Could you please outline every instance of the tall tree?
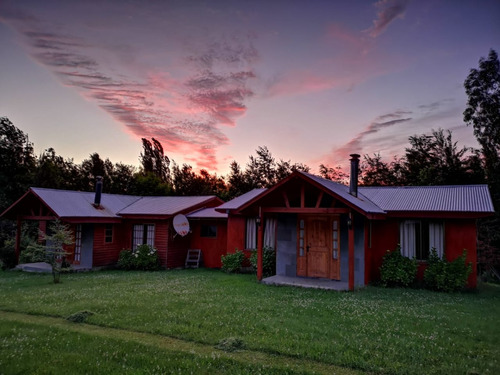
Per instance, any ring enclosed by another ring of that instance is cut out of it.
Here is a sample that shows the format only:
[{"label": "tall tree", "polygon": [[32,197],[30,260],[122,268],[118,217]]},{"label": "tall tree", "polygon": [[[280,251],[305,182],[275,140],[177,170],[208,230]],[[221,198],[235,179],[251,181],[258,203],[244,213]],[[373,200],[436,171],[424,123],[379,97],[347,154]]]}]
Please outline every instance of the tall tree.
[{"label": "tall tree", "polygon": [[0,117],[0,213],[5,209],[23,194],[24,194],[33,181],[33,176],[36,166],[36,160],[32,143],[28,141],[28,136],[19,129],[6,117]]},{"label": "tall tree", "polygon": [[348,174],[343,171],[341,166],[340,165],[334,168],[324,164],[320,164],[319,169],[320,176],[325,179],[326,179],[342,183],[346,183],[347,182],[349,177]]},{"label": "tall tree", "polygon": [[163,183],[171,183],[170,168],[170,160],[166,154],[165,156],[163,147],[159,141],[154,138],[150,141],[146,138],[142,138],[143,147],[143,151],[140,155],[140,158],[143,174],[152,173],[158,177]]},{"label": "tall tree", "polygon": [[488,58],[479,58],[479,69],[472,68],[464,83],[465,91],[468,97],[467,106],[463,114],[465,123],[473,126],[474,133],[481,147],[487,181],[489,186],[495,208],[495,216],[482,221],[479,234],[480,246],[480,261],[500,264],[500,65],[497,53],[493,49],[489,51]]},{"label": "tall tree", "polygon": [[409,185],[445,185],[468,184],[480,183],[484,182],[483,175],[481,170],[471,170],[468,165],[473,160],[474,150],[468,147],[457,148],[457,142],[452,141],[452,132],[448,130],[445,135],[443,128],[437,130],[433,130],[431,134],[414,135],[409,137],[410,147],[406,149],[405,157],[402,161],[402,171],[404,184]]},{"label": "tall tree", "polygon": [[61,156],[56,154],[56,152],[52,147],[46,150],[38,157],[36,170],[34,174],[34,186],[40,187],[60,189],[75,190],[81,185],[80,182],[79,169],[73,162],[71,158],[66,160]]}]

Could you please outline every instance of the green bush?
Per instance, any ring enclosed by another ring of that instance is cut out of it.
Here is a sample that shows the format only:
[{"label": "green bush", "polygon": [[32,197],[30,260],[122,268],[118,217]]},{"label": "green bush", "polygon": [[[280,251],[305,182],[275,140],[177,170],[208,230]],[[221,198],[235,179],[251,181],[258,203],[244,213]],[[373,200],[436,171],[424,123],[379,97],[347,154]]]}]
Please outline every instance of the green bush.
[{"label": "green bush", "polygon": [[45,246],[37,243],[33,243],[28,245],[25,250],[21,251],[19,258],[19,263],[30,263],[45,262],[47,256]]},{"label": "green bush", "polygon": [[427,262],[427,267],[424,272],[424,282],[426,288],[433,290],[448,292],[458,291],[463,289],[466,286],[468,277],[472,271],[471,263],[466,264],[466,251],[461,256],[450,262],[439,258],[435,249],[431,249],[429,258]]},{"label": "green bush", "polygon": [[160,269],[160,263],[158,255],[156,250],[148,245],[144,244],[137,247],[135,251],[129,250],[124,250],[120,252],[119,259],[117,264],[118,268],[125,270],[137,270],[152,271]]},{"label": "green bush", "polygon": [[244,253],[241,251],[236,249],[235,253],[224,255],[221,256],[221,260],[222,264],[221,270],[227,273],[236,273],[240,271],[242,266],[242,264],[245,258]]},{"label": "green bush", "polygon": [[[263,247],[263,277],[268,277],[272,276],[276,274],[276,254],[275,250],[271,247]],[[257,251],[254,251],[250,257],[250,261],[255,273],[257,269]]]},{"label": "green bush", "polygon": [[415,259],[411,259],[402,255],[400,251],[399,245],[394,251],[388,251],[386,255],[383,258],[383,262],[381,268],[380,267],[382,285],[392,287],[407,287],[411,285],[415,282],[417,271],[417,262]]},{"label": "green bush", "polygon": [[4,246],[0,247],[0,253],[1,269],[13,268],[16,264],[15,248],[13,240],[6,240],[4,244]]}]

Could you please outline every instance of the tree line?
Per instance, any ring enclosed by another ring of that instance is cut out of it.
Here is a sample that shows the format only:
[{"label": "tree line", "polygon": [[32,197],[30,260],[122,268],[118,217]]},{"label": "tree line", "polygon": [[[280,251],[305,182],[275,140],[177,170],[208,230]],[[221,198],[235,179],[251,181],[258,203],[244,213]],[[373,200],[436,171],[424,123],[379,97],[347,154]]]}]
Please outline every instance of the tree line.
[{"label": "tree line", "polygon": [[[33,145],[26,134],[15,126],[7,117],[0,117],[0,213],[27,191],[30,186],[85,191],[94,191],[96,176],[103,176],[103,192],[108,193],[138,195],[216,195],[224,200],[228,200],[253,189],[270,187],[296,170],[307,172],[311,171],[307,165],[275,158],[266,146],[259,146],[243,168],[235,161],[231,162],[228,175],[220,176],[202,169],[197,174],[189,164],[179,165],[166,155],[162,145],[158,140],[142,138],[143,150],[139,156],[139,167],[102,159],[98,153],[93,153],[79,164],[74,163],[73,159],[61,157],[53,148],[45,149],[39,156],[35,155]],[[498,56],[494,50],[490,50],[488,57],[479,59],[479,69],[471,69],[464,85],[468,99],[463,121],[471,126],[481,148],[458,147],[452,138],[452,131],[434,130],[429,134],[413,135],[409,137],[409,146],[402,157],[394,157],[392,161],[384,161],[380,154],[364,155],[360,170],[359,185],[374,186],[488,184],[496,210],[494,218],[484,219],[481,226],[480,243],[483,253],[488,252],[498,258],[500,246],[500,116],[500,72]],[[333,167],[321,163],[318,173],[324,178],[346,183],[349,176],[338,166]]]}]

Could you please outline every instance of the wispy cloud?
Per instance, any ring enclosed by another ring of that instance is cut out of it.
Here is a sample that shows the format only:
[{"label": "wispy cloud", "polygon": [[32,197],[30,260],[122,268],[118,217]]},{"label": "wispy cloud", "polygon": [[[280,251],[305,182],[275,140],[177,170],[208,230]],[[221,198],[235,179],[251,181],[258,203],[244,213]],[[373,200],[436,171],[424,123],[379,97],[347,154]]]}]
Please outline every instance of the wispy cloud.
[{"label": "wispy cloud", "polygon": [[182,78],[173,79],[167,73],[161,74],[150,71],[142,71],[132,77],[119,71],[119,67],[113,71],[100,61],[99,46],[88,40],[67,34],[54,26],[25,13],[11,11],[3,15],[3,19],[23,36],[30,54],[34,59],[54,72],[64,85],[75,88],[86,97],[94,101],[124,126],[127,131],[138,137],[155,137],[163,143],[167,152],[191,155],[190,159],[200,168],[218,169],[216,154],[219,147],[228,144],[229,140],[219,128],[223,125],[235,126],[236,122],[247,110],[246,101],[254,95],[248,83],[257,76],[251,67],[258,57],[257,51],[249,40],[233,38],[222,38],[217,42],[209,43],[196,49],[196,53],[186,53],[184,70],[188,73]]},{"label": "wispy cloud", "polygon": [[368,149],[372,149],[373,145],[372,143],[378,133],[381,133],[389,128],[399,126],[412,120],[412,111],[397,110],[396,111],[378,116],[366,127],[352,138],[345,144],[339,147],[332,149],[331,153],[324,157],[324,164],[334,165],[343,164],[348,160],[349,154],[356,153],[366,154]]},{"label": "wispy cloud", "polygon": [[406,8],[408,4],[408,0],[381,0],[375,3],[375,5],[379,10],[377,13],[377,18],[373,22],[373,26],[367,30],[368,33],[371,37],[376,38],[385,31],[391,22],[398,18],[403,18],[405,13]]}]

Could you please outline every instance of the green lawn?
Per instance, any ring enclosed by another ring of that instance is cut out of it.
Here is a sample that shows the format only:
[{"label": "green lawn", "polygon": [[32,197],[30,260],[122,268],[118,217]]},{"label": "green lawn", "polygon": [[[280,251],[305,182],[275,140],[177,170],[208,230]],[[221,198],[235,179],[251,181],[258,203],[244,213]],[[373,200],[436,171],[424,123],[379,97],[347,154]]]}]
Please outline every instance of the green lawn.
[{"label": "green lawn", "polygon": [[[386,289],[370,287],[353,293],[266,286],[257,283],[254,275],[229,275],[209,270],[180,270],[147,273],[110,271],[62,275],[62,284],[51,284],[51,276],[14,272],[0,272],[0,374],[109,373],[277,373],[310,373],[467,374],[500,374],[500,286],[484,285],[479,293],[447,294],[418,290]],[[231,337],[242,339],[247,348],[231,353],[214,348],[219,341]],[[93,311],[86,324],[70,323],[63,318],[82,310]]]}]

